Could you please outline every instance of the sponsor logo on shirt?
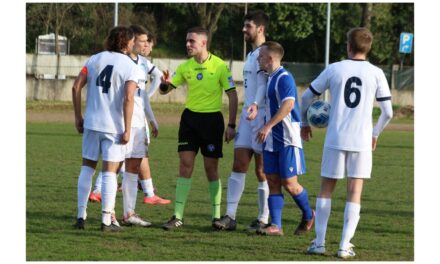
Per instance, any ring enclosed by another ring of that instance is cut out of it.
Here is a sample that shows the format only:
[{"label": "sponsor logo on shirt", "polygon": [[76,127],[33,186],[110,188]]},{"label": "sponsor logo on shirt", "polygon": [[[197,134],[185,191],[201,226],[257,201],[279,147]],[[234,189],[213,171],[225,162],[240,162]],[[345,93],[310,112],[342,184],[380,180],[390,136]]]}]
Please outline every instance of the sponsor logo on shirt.
[{"label": "sponsor logo on shirt", "polygon": [[198,81],[199,80],[202,80],[203,78],[203,74],[202,73],[198,73],[196,77]]}]

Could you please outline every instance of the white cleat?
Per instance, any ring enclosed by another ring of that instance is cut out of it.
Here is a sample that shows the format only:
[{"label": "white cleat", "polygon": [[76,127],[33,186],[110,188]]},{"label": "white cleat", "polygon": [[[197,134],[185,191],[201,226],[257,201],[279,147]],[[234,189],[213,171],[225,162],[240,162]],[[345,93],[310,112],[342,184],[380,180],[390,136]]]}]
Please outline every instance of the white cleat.
[{"label": "white cleat", "polygon": [[337,253],[337,255],[339,258],[346,259],[355,257],[356,255],[353,248],[356,247],[352,244],[350,242],[347,249],[339,249]]},{"label": "white cleat", "polygon": [[144,220],[138,215],[137,214],[133,214],[128,218],[124,218],[123,220],[123,224],[129,226],[135,226],[148,227],[152,225],[152,223]]},{"label": "white cleat", "polygon": [[307,253],[310,254],[322,255],[325,254],[325,245],[318,245],[316,242],[316,240],[313,240],[310,245],[307,249]]}]

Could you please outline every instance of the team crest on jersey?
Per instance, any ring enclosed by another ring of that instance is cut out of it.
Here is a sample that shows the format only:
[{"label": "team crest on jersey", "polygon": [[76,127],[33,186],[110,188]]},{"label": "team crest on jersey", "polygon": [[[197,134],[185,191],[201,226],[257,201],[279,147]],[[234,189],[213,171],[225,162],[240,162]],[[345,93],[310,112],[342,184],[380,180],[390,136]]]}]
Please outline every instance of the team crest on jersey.
[{"label": "team crest on jersey", "polygon": [[198,81],[199,80],[202,80],[203,78],[203,74],[202,73],[198,73],[196,77]]},{"label": "team crest on jersey", "polygon": [[292,172],[293,172],[294,168],[293,167],[289,167],[289,171]]},{"label": "team crest on jersey", "polygon": [[235,87],[235,84],[233,79],[231,75],[230,77],[229,75],[228,80],[230,87]]},{"label": "team crest on jersey", "polygon": [[215,148],[216,147],[212,144],[210,144],[207,146],[207,150],[210,152],[214,152]]}]

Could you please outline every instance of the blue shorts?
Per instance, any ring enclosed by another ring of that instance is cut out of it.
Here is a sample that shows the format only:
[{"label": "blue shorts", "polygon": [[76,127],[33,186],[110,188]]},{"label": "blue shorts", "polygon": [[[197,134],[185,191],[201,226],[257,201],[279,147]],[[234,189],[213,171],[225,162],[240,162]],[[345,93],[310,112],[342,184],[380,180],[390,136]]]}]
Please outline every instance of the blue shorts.
[{"label": "blue shorts", "polygon": [[298,175],[305,174],[306,170],[305,160],[304,155],[303,149],[292,146],[289,146],[275,152],[272,152],[264,150],[263,154],[264,172],[266,174],[276,174],[280,176],[280,178],[289,178]]}]

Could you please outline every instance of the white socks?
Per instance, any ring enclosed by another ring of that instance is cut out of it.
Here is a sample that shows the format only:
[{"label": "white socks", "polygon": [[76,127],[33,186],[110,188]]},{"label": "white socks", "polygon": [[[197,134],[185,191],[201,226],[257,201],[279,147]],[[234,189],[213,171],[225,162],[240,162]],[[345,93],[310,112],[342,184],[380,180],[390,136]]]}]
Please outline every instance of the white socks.
[{"label": "white socks", "polygon": [[113,212],[115,207],[115,201],[117,189],[117,177],[115,173],[109,172],[108,173],[107,171],[102,173],[102,188],[101,192],[102,202],[102,222],[106,225],[110,225],[111,223],[111,212]]},{"label": "white socks", "polygon": [[95,181],[95,183],[94,187],[93,192],[101,193],[102,185],[102,172],[99,172],[99,173]]},{"label": "white socks", "polygon": [[141,185],[144,193],[147,197],[151,197],[155,195],[154,190],[153,184],[152,182],[152,178],[144,180],[140,180]]},{"label": "white socks", "polygon": [[244,173],[231,172],[231,174],[229,178],[228,177],[227,199],[227,209],[226,214],[230,217],[235,220],[237,208],[242,194],[245,186],[245,180],[246,174]]},{"label": "white socks", "polygon": [[96,171],[92,168],[87,166],[81,166],[81,168],[80,173],[78,178],[77,195],[78,202],[77,206],[78,206],[77,218],[82,218],[85,220],[87,216],[86,209],[87,209],[88,197],[89,197],[92,185],[92,177],[95,172]]},{"label": "white socks", "polygon": [[122,182],[123,203],[124,217],[128,217],[131,214],[135,212],[135,208],[138,188],[138,174],[128,173],[130,172],[124,172],[124,176]]},{"label": "white socks", "polygon": [[258,220],[259,220],[265,224],[269,223],[268,222],[269,214],[268,199],[269,193],[269,189],[267,181],[263,181],[265,182],[259,182],[258,185],[258,195],[259,209]]},{"label": "white socks", "polygon": [[327,225],[331,210],[331,199],[323,198],[317,198],[316,203],[315,227],[316,239],[316,244],[319,245],[325,245],[325,240]]},{"label": "white socks", "polygon": [[344,214],[344,223],[340,245],[340,249],[347,249],[350,242],[350,241],[354,235],[358,223],[360,218],[360,204],[355,203],[351,202],[346,202],[346,204]]}]

